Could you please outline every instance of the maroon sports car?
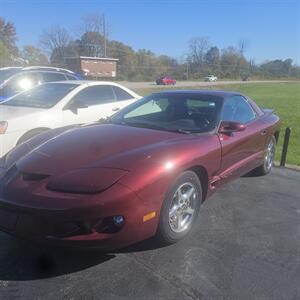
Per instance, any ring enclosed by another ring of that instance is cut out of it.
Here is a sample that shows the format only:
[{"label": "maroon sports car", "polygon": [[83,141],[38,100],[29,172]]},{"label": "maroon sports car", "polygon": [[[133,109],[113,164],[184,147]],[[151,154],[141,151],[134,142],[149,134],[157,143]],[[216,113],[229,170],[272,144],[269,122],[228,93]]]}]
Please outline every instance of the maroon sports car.
[{"label": "maroon sports car", "polygon": [[79,247],[118,248],[156,235],[164,243],[173,243],[186,236],[195,223],[202,202],[224,183],[254,170],[259,175],[267,174],[272,167],[279,130],[279,118],[269,110],[262,110],[250,99],[237,92],[211,91],[181,91],[156,93],[142,99],[119,112],[106,122],[88,125],[67,127],[52,130],[35,137],[19,146],[7,154],[0,162],[0,229],[10,234],[38,242],[48,242],[60,245]]}]

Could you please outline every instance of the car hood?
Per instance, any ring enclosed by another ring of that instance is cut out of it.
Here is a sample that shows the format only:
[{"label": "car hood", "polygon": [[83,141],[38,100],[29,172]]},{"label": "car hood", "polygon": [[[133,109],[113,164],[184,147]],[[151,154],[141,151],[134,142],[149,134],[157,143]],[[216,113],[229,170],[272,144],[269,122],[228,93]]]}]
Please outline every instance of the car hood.
[{"label": "car hood", "polygon": [[26,107],[10,106],[2,103],[1,105],[0,103],[0,121],[8,121],[14,119],[16,119],[20,117],[24,117],[25,115],[29,115],[39,113],[44,111],[44,109],[32,108]]},{"label": "car hood", "polygon": [[[156,150],[163,148],[169,143],[193,137],[186,135],[149,129],[107,124],[97,124],[72,128],[61,133],[51,138],[18,160],[17,165],[21,172],[50,175],[55,175],[82,168],[113,168],[131,171],[139,163]],[[32,148],[30,140],[22,147]]]}]

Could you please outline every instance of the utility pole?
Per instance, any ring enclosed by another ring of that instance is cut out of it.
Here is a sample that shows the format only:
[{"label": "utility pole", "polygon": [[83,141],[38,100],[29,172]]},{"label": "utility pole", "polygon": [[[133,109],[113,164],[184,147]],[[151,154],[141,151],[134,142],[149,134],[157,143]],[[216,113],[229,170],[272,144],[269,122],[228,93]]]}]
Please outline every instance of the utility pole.
[{"label": "utility pole", "polygon": [[107,48],[106,33],[106,27],[105,14],[103,14],[103,29],[104,45],[104,56],[105,58],[107,54],[107,50],[106,52]]},{"label": "utility pole", "polygon": [[189,68],[188,59],[186,62],[186,76],[188,82],[189,79]]}]

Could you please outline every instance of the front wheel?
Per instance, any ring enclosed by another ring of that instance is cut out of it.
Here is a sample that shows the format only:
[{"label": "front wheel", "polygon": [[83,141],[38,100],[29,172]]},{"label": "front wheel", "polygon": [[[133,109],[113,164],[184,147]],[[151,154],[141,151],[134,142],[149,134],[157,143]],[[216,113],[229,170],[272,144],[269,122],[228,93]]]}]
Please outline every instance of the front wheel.
[{"label": "front wheel", "polygon": [[276,140],[274,136],[273,135],[270,141],[267,146],[267,148],[265,151],[264,161],[263,164],[254,170],[255,175],[260,176],[268,174],[271,170],[273,166],[275,158],[276,146]]},{"label": "front wheel", "polygon": [[191,171],[186,171],[179,175],[170,189],[167,194],[161,209],[160,218],[157,234],[158,239],[165,244],[172,244],[184,238],[191,230],[197,218],[202,200],[202,191],[201,184],[197,175]]}]

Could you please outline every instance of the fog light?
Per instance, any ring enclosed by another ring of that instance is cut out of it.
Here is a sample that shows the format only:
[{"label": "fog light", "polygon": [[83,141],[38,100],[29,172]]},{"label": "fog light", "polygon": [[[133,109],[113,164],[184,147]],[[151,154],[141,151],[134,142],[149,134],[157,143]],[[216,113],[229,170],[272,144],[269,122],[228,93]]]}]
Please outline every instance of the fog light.
[{"label": "fog light", "polygon": [[125,220],[123,216],[114,216],[113,219],[115,225],[119,227],[123,225]]}]

